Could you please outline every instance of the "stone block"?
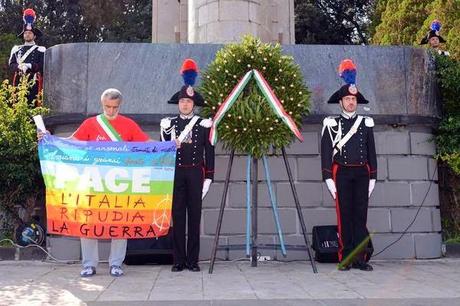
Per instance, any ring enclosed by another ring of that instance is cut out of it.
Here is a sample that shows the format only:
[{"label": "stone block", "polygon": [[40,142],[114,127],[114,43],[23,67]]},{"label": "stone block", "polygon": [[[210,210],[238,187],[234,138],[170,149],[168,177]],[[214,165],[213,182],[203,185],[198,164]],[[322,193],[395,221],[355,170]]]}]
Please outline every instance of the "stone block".
[{"label": "stone block", "polygon": [[[230,185],[228,198],[230,207],[241,208],[246,206],[246,198],[247,194],[246,189],[246,183],[231,183]],[[271,207],[271,203],[267,183],[259,182],[258,187],[258,199],[257,201],[258,207]],[[272,190],[276,199],[276,189],[276,184],[272,184]],[[252,201],[252,194],[251,195],[250,201]],[[251,192],[252,193],[252,183],[251,186]]]},{"label": "stone block", "polygon": [[224,21],[249,21],[249,1],[233,0],[235,1],[220,1],[219,14],[220,17],[219,20]]},{"label": "stone block", "polygon": [[302,133],[302,134],[304,138],[303,143],[296,139],[290,146],[286,148],[286,153],[289,155],[315,155],[319,154],[319,134],[316,132],[306,132]]},{"label": "stone block", "polygon": [[432,215],[433,231],[438,232],[440,232],[442,229],[441,221],[440,210],[439,208],[432,208]]},{"label": "stone block", "polygon": [[370,203],[370,206],[410,206],[410,184],[405,182],[377,182],[369,203]]},{"label": "stone block", "polygon": [[[210,260],[212,253],[214,241],[214,236],[201,236],[200,239],[200,250],[199,259],[203,261],[205,261]],[[221,259],[225,259],[225,254],[227,253],[223,250],[218,250],[216,253],[216,258]],[[219,246],[223,246],[227,244],[227,238],[223,237],[219,237]]]},{"label": "stone block", "polygon": [[[221,235],[238,234],[244,234],[246,226],[246,211],[242,209],[226,209],[224,212],[222,225],[221,230]],[[203,210],[203,219],[202,221],[205,235],[213,235],[215,234],[219,211],[217,210]]]},{"label": "stone block", "polygon": [[439,193],[438,184],[434,182],[415,182],[410,184],[411,186],[411,204],[417,207],[421,205],[423,201],[423,206],[439,206]]},{"label": "stone block", "polygon": [[411,150],[411,154],[416,155],[427,155],[432,156],[437,153],[436,152],[436,145],[434,139],[434,135],[427,133],[422,133],[412,132],[411,134],[410,132]]},{"label": "stone block", "polygon": [[367,225],[369,232],[386,233],[391,231],[391,226],[390,211],[389,209],[377,208],[372,208],[368,210],[368,214]]},{"label": "stone block", "polygon": [[[268,166],[269,170],[269,174],[272,181],[287,181],[288,177],[286,168],[283,157],[270,156],[272,157],[267,158]],[[263,162],[261,158],[258,163],[258,174],[259,180],[266,180],[265,172]],[[293,178],[295,181],[297,171],[296,166],[296,160],[293,158],[288,158],[288,162],[290,167]]]},{"label": "stone block", "polygon": [[[203,208],[220,208],[223,193],[224,189],[224,183],[212,183],[210,187],[209,191],[206,196],[203,200],[203,205],[202,203]],[[229,195],[227,193],[227,199]]]},{"label": "stone block", "polygon": [[428,174],[429,180],[433,180],[437,181],[438,179],[438,167],[437,160],[436,160],[432,158],[428,158]]},{"label": "stone block", "polygon": [[81,257],[80,256],[81,252],[80,251],[80,240],[79,238],[59,236],[47,236],[47,246],[48,244],[50,254],[54,257],[59,260],[68,261],[80,261]]},{"label": "stone block", "polygon": [[[300,205],[304,207],[320,206],[322,202],[322,188],[321,183],[306,183],[300,182],[295,184],[295,186]],[[279,206],[284,206],[295,207],[295,203],[290,184],[289,182],[284,183],[277,183],[277,190]]]},{"label": "stone block", "polygon": [[377,159],[377,180],[386,180],[388,176],[388,167],[387,158],[383,156],[378,156]]},{"label": "stone block", "polygon": [[390,154],[410,154],[410,146],[409,135],[407,131],[396,132],[388,131],[383,132],[376,132],[375,135],[376,151],[379,155]]},{"label": "stone block", "polygon": [[[286,258],[283,256],[281,250],[279,249],[276,250],[276,259],[281,261],[302,260],[308,260],[309,262],[309,257],[306,249],[304,250],[297,250],[289,249],[289,245],[290,246],[306,247],[303,235],[299,234],[295,235],[287,235],[283,237],[287,250]],[[307,234],[309,244],[312,245],[312,236]],[[278,237],[275,237],[276,243],[280,243]],[[314,258],[314,252],[312,249],[312,255]]]},{"label": "stone block", "polygon": [[[221,235],[234,234],[244,234],[246,230],[246,210],[240,209],[226,209],[224,214],[221,231]],[[258,232],[261,234],[272,234],[276,233],[276,229],[273,214],[271,209],[258,209]],[[295,220],[296,216],[296,211],[292,209],[278,209],[279,219],[283,233],[289,234],[296,233],[296,224]],[[204,233],[208,235],[214,234],[216,229],[218,214],[218,210],[205,210],[203,219],[204,227]]]},{"label": "stone block", "polygon": [[[313,226],[322,225],[337,225],[336,210],[331,208],[308,208],[306,209],[302,209],[303,216],[306,224],[307,232],[311,234]],[[298,228],[298,232],[301,233],[301,228],[299,223]]]},{"label": "stone block", "polygon": [[[415,252],[414,239],[411,233],[403,236],[400,240],[375,257],[375,259],[406,259],[415,258]],[[401,236],[398,234],[376,234],[372,236],[372,240],[374,248],[374,255],[380,252],[389,245],[397,240]]]},{"label": "stone block", "polygon": [[442,256],[441,250],[442,238],[440,233],[431,233],[429,234],[414,234],[415,246],[415,254],[417,259],[427,259],[438,258]]},{"label": "stone block", "polygon": [[424,157],[420,157],[409,156],[405,157],[388,157],[389,179],[392,180],[428,180],[427,159]]},{"label": "stone block", "polygon": [[230,151],[226,150],[224,147],[222,142],[220,141],[218,141],[215,146],[215,155],[230,155]]},{"label": "stone block", "polygon": [[[392,232],[403,232],[415,218],[417,212],[417,208],[391,208],[391,218]],[[407,232],[431,232],[433,227],[432,226],[431,208],[422,208],[418,214],[414,222],[407,230]]]},{"label": "stone block", "polygon": [[334,207],[335,209],[336,204],[335,200],[332,197],[327,187],[326,183],[322,182],[321,184],[322,190],[322,206],[327,207]]},{"label": "stone block", "polygon": [[318,157],[303,157],[297,159],[298,167],[298,180],[300,180],[305,181],[303,180],[312,181],[321,181],[322,179],[321,164],[321,159]]},{"label": "stone block", "polygon": [[[258,232],[261,234],[277,234],[273,213],[272,209],[258,209]],[[297,230],[296,225],[297,213],[295,209],[278,209],[279,216],[279,220],[281,228],[282,233],[287,234],[295,234]]]},{"label": "stone block", "polygon": [[203,27],[205,25],[213,22],[217,22],[219,19],[219,4],[216,0],[215,2],[210,2],[204,5],[201,5],[198,9],[198,25],[199,27]]},{"label": "stone block", "polygon": [[[230,179],[233,181],[246,181],[246,157],[240,156],[234,156],[233,164],[232,166]],[[226,176],[229,160],[229,156],[215,156],[215,180],[220,181],[224,181]]]}]

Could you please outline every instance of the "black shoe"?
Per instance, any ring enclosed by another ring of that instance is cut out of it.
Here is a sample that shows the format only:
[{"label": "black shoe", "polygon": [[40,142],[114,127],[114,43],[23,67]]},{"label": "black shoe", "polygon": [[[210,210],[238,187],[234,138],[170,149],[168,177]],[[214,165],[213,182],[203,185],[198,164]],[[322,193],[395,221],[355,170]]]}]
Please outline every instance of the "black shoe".
[{"label": "black shoe", "polygon": [[373,271],[373,267],[369,264],[363,261],[357,261],[359,262],[355,262],[352,264],[352,268],[357,269],[364,271]]},{"label": "black shoe", "polygon": [[201,270],[198,264],[196,263],[192,263],[194,264],[189,264],[188,267],[189,270],[193,272],[199,272]]},{"label": "black shoe", "polygon": [[172,272],[180,272],[184,270],[185,269],[185,265],[183,264],[174,264],[171,269]]}]

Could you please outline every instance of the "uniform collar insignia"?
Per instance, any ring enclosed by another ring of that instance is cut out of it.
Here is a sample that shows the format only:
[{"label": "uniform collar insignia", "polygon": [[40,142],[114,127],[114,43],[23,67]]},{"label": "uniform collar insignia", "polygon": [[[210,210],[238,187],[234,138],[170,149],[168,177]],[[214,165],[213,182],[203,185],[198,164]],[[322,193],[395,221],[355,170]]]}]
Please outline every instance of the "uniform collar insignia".
[{"label": "uniform collar insignia", "polygon": [[355,112],[351,113],[343,111],[342,110],[341,116],[345,118],[346,119],[352,119],[356,117],[357,113]]},{"label": "uniform collar insignia", "polygon": [[185,120],[190,119],[194,116],[194,113],[193,112],[188,115],[186,115],[180,114],[180,118]]}]

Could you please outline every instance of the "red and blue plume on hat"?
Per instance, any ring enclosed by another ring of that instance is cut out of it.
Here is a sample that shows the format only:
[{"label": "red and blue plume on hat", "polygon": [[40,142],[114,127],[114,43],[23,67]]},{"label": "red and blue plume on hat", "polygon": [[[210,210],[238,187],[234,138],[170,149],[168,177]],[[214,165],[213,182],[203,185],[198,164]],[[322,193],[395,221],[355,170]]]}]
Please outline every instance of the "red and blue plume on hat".
[{"label": "red and blue plume on hat", "polygon": [[187,58],[189,59],[185,59],[182,65],[180,72],[183,78],[184,82],[185,85],[190,86],[194,86],[198,73],[198,67],[196,63],[193,59]]},{"label": "red and blue plume on hat", "polygon": [[435,19],[431,24],[430,29],[434,31],[438,32],[440,31],[442,26],[440,22],[438,21],[440,20]]},{"label": "red and blue plume on hat", "polygon": [[345,59],[340,63],[339,68],[339,74],[342,79],[348,84],[351,85],[355,85],[356,83],[356,67],[352,60],[350,59]]},{"label": "red and blue plume on hat", "polygon": [[25,10],[24,9],[23,16],[23,20],[25,25],[32,27],[36,19],[36,14],[34,10],[30,8]]}]

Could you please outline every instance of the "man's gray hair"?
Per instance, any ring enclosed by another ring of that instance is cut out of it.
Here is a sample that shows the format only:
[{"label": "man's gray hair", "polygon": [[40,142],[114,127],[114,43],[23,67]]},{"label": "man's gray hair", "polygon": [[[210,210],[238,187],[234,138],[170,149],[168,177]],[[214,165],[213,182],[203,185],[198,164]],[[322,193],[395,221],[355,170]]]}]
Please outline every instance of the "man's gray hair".
[{"label": "man's gray hair", "polygon": [[123,97],[121,93],[118,89],[113,88],[109,88],[104,91],[101,96],[101,101],[103,101],[105,99],[113,100],[117,99],[121,102],[123,101]]}]

